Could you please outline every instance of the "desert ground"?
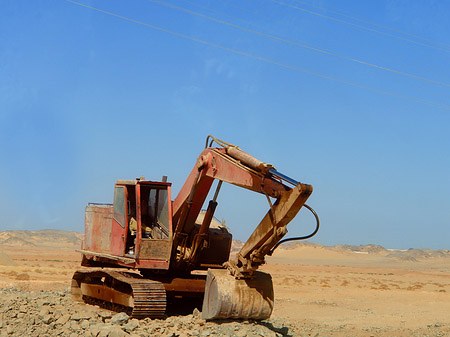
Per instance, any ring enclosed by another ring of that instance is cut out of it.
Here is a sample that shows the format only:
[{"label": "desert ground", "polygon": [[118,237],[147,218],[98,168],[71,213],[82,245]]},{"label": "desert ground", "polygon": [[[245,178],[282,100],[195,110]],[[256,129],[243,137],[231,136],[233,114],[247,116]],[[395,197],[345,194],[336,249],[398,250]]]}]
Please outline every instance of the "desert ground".
[{"label": "desert ground", "polygon": [[[337,246],[329,247],[307,242],[281,246],[261,269],[272,274],[275,294],[275,309],[269,322],[257,322],[253,330],[243,330],[237,325],[233,333],[220,330],[224,334],[243,336],[257,335],[255,328],[270,328],[275,336],[450,336],[450,252],[445,250],[410,249],[406,251],[385,249],[379,246]],[[80,255],[76,251],[83,235],[71,232],[36,232],[0,232],[0,290],[16,291],[14,296],[25,296],[30,292],[67,292],[73,272],[80,264]],[[15,335],[11,327],[6,333],[8,308],[3,308],[3,314],[0,318],[0,335]],[[180,315],[167,320],[185,319]],[[200,336],[208,336],[215,333],[206,332]],[[199,331],[206,326],[200,324]],[[264,330],[258,335],[265,336]]]}]

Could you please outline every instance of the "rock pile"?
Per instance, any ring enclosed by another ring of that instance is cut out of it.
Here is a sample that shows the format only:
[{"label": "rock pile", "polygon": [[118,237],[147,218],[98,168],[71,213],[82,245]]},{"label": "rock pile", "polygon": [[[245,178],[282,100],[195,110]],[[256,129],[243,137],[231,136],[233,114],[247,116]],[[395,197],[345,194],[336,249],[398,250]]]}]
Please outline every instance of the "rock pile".
[{"label": "rock pile", "polygon": [[181,316],[169,316],[161,320],[147,318],[143,320],[131,319],[126,313],[116,313],[95,307],[73,302],[69,292],[43,291],[37,292],[20,290],[15,288],[0,289],[0,337],[21,336],[60,336],[75,337],[79,336],[96,337],[125,337],[160,336],[181,337],[196,336],[200,337],[229,336],[243,337],[248,336],[265,336],[269,337],[290,336],[296,335],[294,328],[277,319],[271,319],[260,322],[227,320],[211,322],[202,320],[200,312],[195,308],[192,314]]}]

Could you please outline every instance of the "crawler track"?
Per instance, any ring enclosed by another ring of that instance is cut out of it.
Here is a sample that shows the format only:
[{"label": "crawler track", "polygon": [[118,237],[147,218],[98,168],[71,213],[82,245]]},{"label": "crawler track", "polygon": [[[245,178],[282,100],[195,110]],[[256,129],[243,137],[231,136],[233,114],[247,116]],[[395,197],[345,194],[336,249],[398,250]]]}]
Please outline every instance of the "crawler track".
[{"label": "crawler track", "polygon": [[161,282],[145,279],[140,275],[136,273],[104,269],[96,269],[94,270],[82,270],[76,271],[72,279],[72,285],[71,290],[73,299],[80,302],[98,305],[105,308],[116,311],[125,311],[135,318],[142,318],[146,317],[155,318],[162,318],[166,310],[166,294],[164,286]]}]

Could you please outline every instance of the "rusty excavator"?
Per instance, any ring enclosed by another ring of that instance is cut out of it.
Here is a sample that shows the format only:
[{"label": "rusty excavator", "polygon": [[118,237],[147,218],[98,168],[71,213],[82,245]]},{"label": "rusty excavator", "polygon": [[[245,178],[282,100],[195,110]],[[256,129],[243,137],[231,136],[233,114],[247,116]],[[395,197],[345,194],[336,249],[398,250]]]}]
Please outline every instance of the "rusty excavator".
[{"label": "rusty excavator", "polygon": [[[132,180],[119,180],[115,183],[113,204],[89,203],[85,211],[85,237],[81,250],[83,267],[74,273],[71,288],[72,298],[76,301],[103,306],[112,310],[128,312],[134,318],[162,318],[166,313],[167,303],[174,299],[203,299],[202,318],[209,320],[222,318],[265,319],[270,317],[274,304],[274,295],[271,275],[257,270],[265,261],[265,256],[271,254],[282,242],[311,238],[319,229],[319,220],[314,210],[305,204],[312,191],[312,186],[298,182],[277,171],[274,167],[255,158],[238,147],[208,135],[205,148],[198,158],[195,166],[175,199],[171,200],[171,185],[164,176],[162,181],[148,181],[143,178]],[[214,218],[218,194],[223,182],[231,184],[265,195],[271,207],[235,257],[230,258],[232,237],[225,225]],[[310,235],[282,240],[287,232],[286,227],[303,206],[311,211],[316,218],[316,228]],[[218,181],[214,197],[209,203],[205,212],[201,210],[215,179]]]}]

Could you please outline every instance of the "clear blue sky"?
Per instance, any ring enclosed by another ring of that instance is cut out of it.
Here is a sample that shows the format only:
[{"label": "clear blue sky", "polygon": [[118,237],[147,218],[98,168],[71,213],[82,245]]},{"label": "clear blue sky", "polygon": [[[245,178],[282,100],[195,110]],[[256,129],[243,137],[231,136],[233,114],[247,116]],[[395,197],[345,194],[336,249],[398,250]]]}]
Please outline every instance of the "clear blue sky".
[{"label": "clear blue sky", "polygon": [[[0,230],[52,228],[83,231],[84,207],[89,202],[111,202],[115,179],[133,179],[140,176],[156,180],[167,174],[176,195],[203,148],[206,136],[210,134],[235,144],[293,178],[314,185],[314,191],[308,203],[319,212],[323,227],[313,241],[325,244],[380,244],[390,248],[428,247],[450,249],[450,3],[445,1],[370,0],[366,1],[226,0],[157,1],[139,0],[77,0],[82,3],[126,18],[104,13],[63,0],[31,1],[3,0],[0,7]],[[266,197],[228,186],[220,194],[217,216],[225,219],[236,239],[245,240],[268,209]],[[313,230],[313,218],[306,211],[290,224],[288,236],[305,234]]]}]

